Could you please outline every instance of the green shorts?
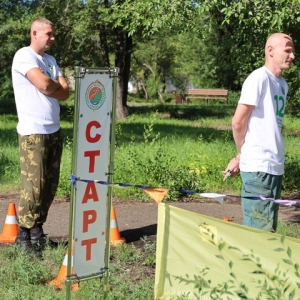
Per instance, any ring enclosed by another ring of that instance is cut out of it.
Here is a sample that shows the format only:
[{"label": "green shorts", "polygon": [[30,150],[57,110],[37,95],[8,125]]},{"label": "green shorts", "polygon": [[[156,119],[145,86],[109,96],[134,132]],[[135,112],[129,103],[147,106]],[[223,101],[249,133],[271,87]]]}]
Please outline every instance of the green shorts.
[{"label": "green shorts", "polygon": [[241,201],[244,218],[243,221],[243,225],[269,231],[276,231],[278,223],[278,216],[279,204],[277,204],[272,201],[258,200],[253,200],[244,197],[257,197],[262,196],[267,198],[280,199],[281,193],[283,175],[273,175],[262,172],[241,172],[242,182]]}]

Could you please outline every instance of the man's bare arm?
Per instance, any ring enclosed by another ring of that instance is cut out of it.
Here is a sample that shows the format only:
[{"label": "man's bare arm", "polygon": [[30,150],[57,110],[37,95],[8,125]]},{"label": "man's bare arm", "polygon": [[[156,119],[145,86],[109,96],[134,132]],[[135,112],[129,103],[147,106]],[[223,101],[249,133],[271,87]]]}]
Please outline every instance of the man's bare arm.
[{"label": "man's bare arm", "polygon": [[63,100],[68,98],[69,96],[69,87],[67,82],[63,76],[59,76],[57,81],[59,82],[60,86],[59,88],[52,93],[47,95],[48,96],[55,98],[59,100]]},{"label": "man's bare arm", "polygon": [[232,120],[232,129],[233,135],[238,152],[240,155],[242,145],[244,144],[246,134],[248,126],[248,120],[255,106],[243,104],[238,104],[234,116]]},{"label": "man's bare arm", "polygon": [[238,155],[233,158],[228,164],[224,171],[222,171],[223,176],[225,181],[228,177],[235,177],[239,172],[239,165],[241,150],[241,148],[245,141],[245,138],[248,126],[248,121],[251,114],[255,106],[243,104],[238,104],[234,116],[232,120],[232,127],[233,135],[238,152]]},{"label": "man's bare arm", "polygon": [[39,68],[34,68],[30,70],[29,70],[26,75],[27,77],[36,88],[40,90],[43,94],[47,95],[51,94],[61,87],[61,85],[58,80],[53,80],[43,73],[43,71]]}]

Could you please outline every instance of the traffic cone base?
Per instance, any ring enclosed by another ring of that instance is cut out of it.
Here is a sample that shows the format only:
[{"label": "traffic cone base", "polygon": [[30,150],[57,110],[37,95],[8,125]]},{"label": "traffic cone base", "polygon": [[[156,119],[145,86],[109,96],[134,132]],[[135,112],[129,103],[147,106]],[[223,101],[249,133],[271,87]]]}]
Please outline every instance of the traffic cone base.
[{"label": "traffic cone base", "polygon": [[126,239],[121,237],[119,240],[115,240],[111,241],[111,245],[115,247],[116,246],[121,245],[119,244],[124,244],[126,241]]},{"label": "traffic cone base", "polygon": [[[55,289],[60,290],[62,289],[64,285],[67,278],[67,272],[68,254],[68,250],[67,250],[61,267],[57,277],[53,280],[48,283],[53,286],[54,286]],[[78,283],[74,283],[73,285],[72,283],[71,290],[74,291],[75,291],[79,289],[79,285]],[[72,259],[72,267],[71,272],[73,272],[73,256]]]},{"label": "traffic cone base", "polygon": [[116,246],[122,244],[124,244],[126,241],[126,239],[121,237],[118,227],[116,216],[115,208],[113,207],[112,206],[111,215],[111,222],[110,239],[110,243],[112,246]]},{"label": "traffic cone base", "polygon": [[4,225],[2,234],[0,234],[0,242],[3,243],[14,243],[17,236],[18,230],[17,220],[16,215],[16,211],[15,204],[13,203],[9,203],[8,210]]}]

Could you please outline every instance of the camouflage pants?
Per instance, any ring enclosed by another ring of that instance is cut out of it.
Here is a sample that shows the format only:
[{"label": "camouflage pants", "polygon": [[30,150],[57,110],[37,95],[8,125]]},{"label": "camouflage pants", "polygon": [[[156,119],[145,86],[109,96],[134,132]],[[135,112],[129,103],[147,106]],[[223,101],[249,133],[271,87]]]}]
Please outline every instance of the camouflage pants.
[{"label": "camouflage pants", "polygon": [[24,136],[19,135],[20,164],[21,168],[21,191],[20,200],[18,208],[18,223],[20,227],[29,228],[35,227],[39,224],[43,224],[46,220],[50,206],[53,201],[59,182],[61,155],[62,155],[62,138],[61,129],[55,133],[51,134],[35,134]]}]

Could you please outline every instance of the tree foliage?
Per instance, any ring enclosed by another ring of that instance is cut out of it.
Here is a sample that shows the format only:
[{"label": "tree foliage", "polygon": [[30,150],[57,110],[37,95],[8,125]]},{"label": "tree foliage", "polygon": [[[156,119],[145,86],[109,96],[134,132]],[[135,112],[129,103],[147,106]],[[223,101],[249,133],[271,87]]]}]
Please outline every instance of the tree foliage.
[{"label": "tree foliage", "polygon": [[[104,66],[108,67],[112,65],[119,68],[117,107],[117,114],[119,118],[126,116],[127,85],[129,78],[133,40],[133,34],[137,37],[148,35],[159,31],[164,26],[171,26],[175,25],[179,28],[185,24],[191,24],[187,21],[193,10],[193,1],[165,1],[133,0],[129,1],[89,0],[59,0],[44,0],[40,1],[30,0],[4,2],[1,7],[2,24],[7,24],[1,30],[2,40],[10,43],[5,43],[3,56],[1,60],[4,64],[5,88],[2,84],[3,96],[11,95],[11,84],[7,76],[14,53],[19,47],[29,45],[29,27],[33,18],[43,16],[50,19],[55,24],[57,40],[50,52],[55,56],[62,67],[72,67],[77,64],[81,64],[85,66]],[[9,48],[11,42],[13,47]]]},{"label": "tree foliage", "polygon": [[138,32],[142,32],[143,36],[149,36],[160,31],[161,29],[168,28],[176,28],[179,30],[185,30],[194,26],[193,20],[194,16],[197,12],[197,2],[190,0],[119,0],[117,1],[112,1],[111,11],[112,10],[111,18],[113,19],[115,26],[120,26],[129,32],[131,35]]},{"label": "tree foliage", "polygon": [[[62,68],[74,69],[75,65],[94,67],[101,66],[108,67],[113,66],[119,68],[117,107],[118,117],[123,119],[127,114],[127,87],[130,76],[143,83],[145,97],[165,99],[161,93],[165,90],[166,79],[170,79],[181,92],[188,82],[198,87],[224,88],[235,91],[239,91],[243,82],[250,72],[264,63],[264,46],[266,39],[271,33],[279,31],[289,34],[293,37],[297,54],[300,44],[299,36],[300,6],[296,0],[290,0],[288,6],[284,0],[240,0],[236,1],[226,0],[203,0],[199,1],[183,0],[17,0],[0,2],[0,35],[2,43],[0,55],[0,98],[12,98],[12,93],[10,69],[13,56],[17,49],[29,44],[29,29],[31,21],[36,17],[41,16],[48,18],[56,25],[56,42],[50,52],[55,56]],[[290,86],[289,97],[293,99],[288,105],[289,112],[298,113],[300,101],[299,61],[296,54],[296,59],[292,68],[283,74]]]},{"label": "tree foliage", "polygon": [[[234,68],[234,79],[237,84],[232,87],[238,89],[246,77],[253,69],[263,65],[264,59],[264,48],[265,42],[268,36],[275,32],[283,32],[292,36],[295,44],[296,53],[299,53],[300,42],[299,37],[300,5],[298,0],[290,0],[288,6],[286,1],[282,0],[268,0],[264,1],[258,0],[245,0],[233,1],[227,0],[217,1],[204,0],[201,6],[202,13],[212,17],[206,19],[210,31],[222,34],[222,47],[228,50],[223,57],[221,55],[219,61],[221,65]],[[300,61],[296,59],[293,66],[289,71],[285,71],[284,76],[290,85],[289,98],[294,100],[289,102],[287,109],[292,113],[297,113],[300,100],[300,81],[295,78],[299,78],[299,71]],[[229,56],[233,59],[231,64],[224,62]]]}]

